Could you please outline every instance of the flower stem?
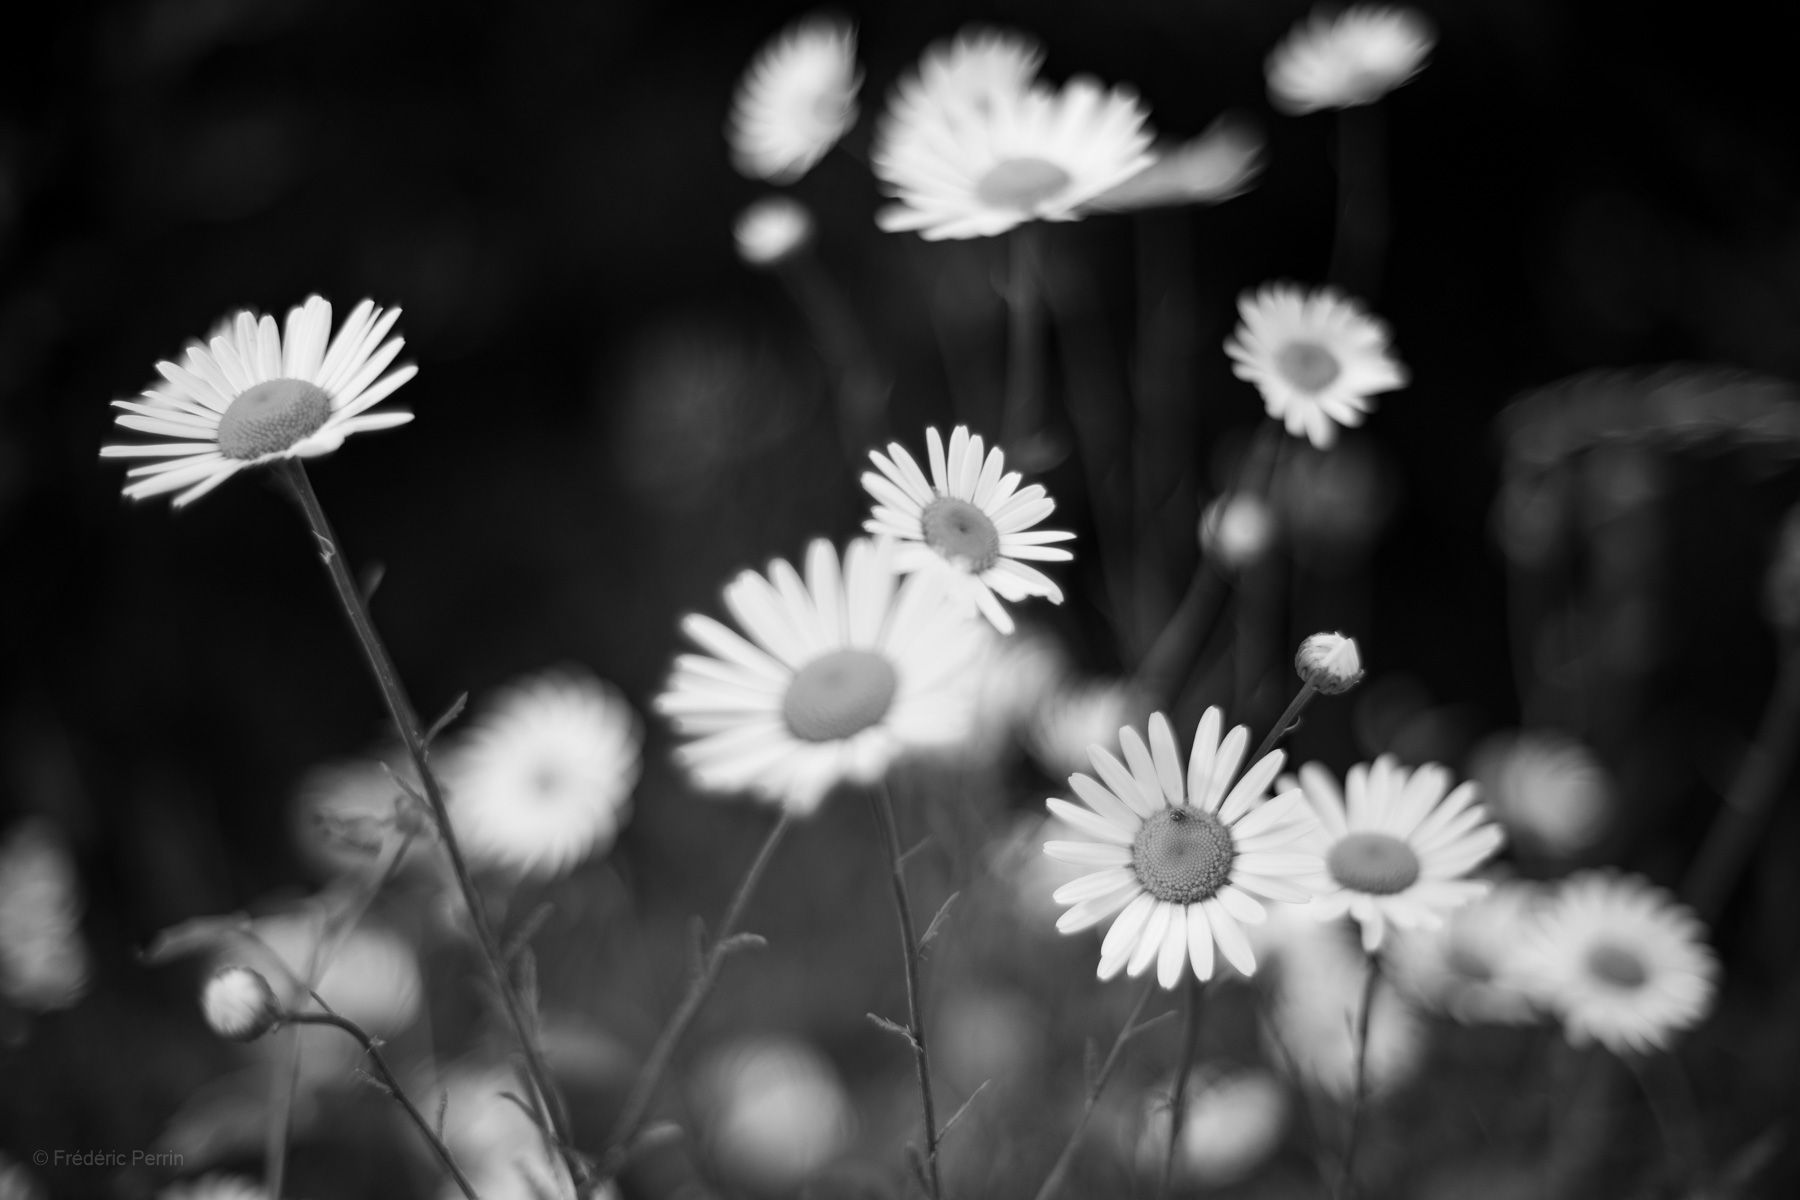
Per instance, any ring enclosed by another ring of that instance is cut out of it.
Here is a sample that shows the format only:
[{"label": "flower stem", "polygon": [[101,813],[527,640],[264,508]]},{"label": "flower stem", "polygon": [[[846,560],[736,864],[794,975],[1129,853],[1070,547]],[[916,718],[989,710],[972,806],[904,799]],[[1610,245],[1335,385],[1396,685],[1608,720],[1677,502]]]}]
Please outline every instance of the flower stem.
[{"label": "flower stem", "polygon": [[908,1035],[913,1049],[926,1139],[925,1163],[928,1194],[935,1200],[943,1195],[937,1158],[938,1137],[931,1081],[929,1056],[920,1000],[919,968],[920,954],[904,874],[897,820],[890,792],[885,781],[870,790],[869,797],[873,814],[889,859],[891,888],[902,944],[908,1012]]},{"label": "flower stem", "polygon": [[561,1102],[533,1032],[532,1018],[526,1014],[454,831],[441,787],[429,764],[429,751],[415,710],[386,647],[375,628],[361,592],[352,575],[300,459],[287,457],[275,464],[276,473],[301,508],[317,544],[317,549],[379,690],[416,769],[487,966],[519,1045],[534,1094],[533,1103],[541,1108],[548,1131],[574,1179],[579,1183],[587,1173],[570,1143]]},{"label": "flower stem", "polygon": [[385,1089],[401,1106],[455,1182],[467,1200],[480,1200],[476,1192],[433,1127],[407,1095],[380,1051],[378,1042],[355,1022],[335,1012],[328,1010],[320,1013],[294,1013],[283,1016],[284,1023],[334,1026],[351,1035],[361,1046]]},{"label": "flower stem", "polygon": [[1073,1160],[1082,1135],[1097,1106],[1099,1099],[1117,1064],[1128,1041],[1143,1028],[1137,1023],[1156,987],[1156,979],[1147,981],[1100,1068],[1090,1083],[1083,1109],[1069,1138],[1033,1200],[1050,1200],[1060,1186]]},{"label": "flower stem", "polygon": [[1028,223],[1015,228],[1008,240],[1009,263],[1005,295],[1008,317],[1007,364],[1005,406],[1001,426],[1004,443],[1016,454],[1026,451],[1028,443],[1039,434],[1042,417],[1041,326],[1037,271],[1037,231]]},{"label": "flower stem", "polygon": [[1201,1019],[1201,981],[1190,973],[1186,979],[1186,1016],[1180,1053],[1176,1065],[1177,1074],[1171,1099],[1169,1137],[1156,1194],[1157,1200],[1163,1200],[1168,1195],[1178,1145],[1186,1113],[1188,1084],[1198,1045]]},{"label": "flower stem", "polygon": [[1367,1098],[1367,1052],[1372,1010],[1381,974],[1379,957],[1371,952],[1367,957],[1367,969],[1356,1026],[1354,1080],[1351,1113],[1345,1152],[1334,1196],[1339,1200],[1349,1200],[1352,1194],[1354,1166],[1361,1132],[1363,1112]]},{"label": "flower stem", "polygon": [[1247,761],[1253,764],[1259,761],[1266,755],[1297,725],[1299,716],[1317,692],[1315,684],[1310,680],[1303,682],[1302,687],[1269,731],[1255,752]]},{"label": "flower stem", "polygon": [[660,1032],[634,1082],[613,1129],[600,1171],[602,1182],[622,1170],[680,1040],[699,1013],[722,968],[749,901],[794,819],[785,808],[769,831],[730,901],[711,945],[674,1012]]}]

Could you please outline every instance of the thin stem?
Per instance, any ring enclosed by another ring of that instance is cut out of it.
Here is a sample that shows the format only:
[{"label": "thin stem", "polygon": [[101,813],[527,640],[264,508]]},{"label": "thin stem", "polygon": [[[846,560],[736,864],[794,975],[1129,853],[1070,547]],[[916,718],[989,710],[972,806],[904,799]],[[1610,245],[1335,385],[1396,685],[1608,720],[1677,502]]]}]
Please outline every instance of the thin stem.
[{"label": "thin stem", "polygon": [[1007,371],[1002,433],[1005,445],[1017,451],[1038,434],[1042,415],[1041,392],[1041,327],[1036,258],[1036,232],[1029,223],[1016,228],[1008,240],[1009,263],[1005,297],[1008,315]]},{"label": "thin stem", "polygon": [[[1690,1194],[1690,1183],[1704,1182],[1706,1157],[1699,1122],[1699,1114],[1678,1059],[1671,1053],[1647,1061],[1630,1055],[1624,1059],[1643,1095],[1660,1137],[1670,1176],[1669,1182],[1676,1195]],[[1659,1079],[1659,1065],[1672,1073],[1665,1081]]]},{"label": "thin stem", "polygon": [[409,1098],[379,1049],[379,1043],[355,1022],[332,1011],[288,1014],[283,1019],[286,1024],[331,1025],[351,1035],[361,1046],[386,1090],[401,1106],[408,1117],[418,1129],[438,1159],[450,1174],[467,1200],[479,1200],[478,1195],[431,1124]]},{"label": "thin stem", "polygon": [[440,784],[429,765],[429,750],[417,715],[396,668],[376,628],[300,459],[291,457],[277,462],[277,475],[300,506],[316,542],[317,549],[383,699],[416,768],[484,958],[520,1047],[537,1105],[573,1179],[579,1183],[587,1173],[570,1144],[560,1098],[534,1036],[531,1020],[526,1014],[455,834]]},{"label": "thin stem", "polygon": [[1050,1200],[1062,1183],[1073,1160],[1082,1135],[1096,1108],[1101,1095],[1120,1059],[1127,1042],[1142,1029],[1137,1023],[1158,983],[1153,978],[1147,981],[1112,1045],[1098,1072],[1090,1083],[1084,1106],[1075,1126],[1053,1166],[1035,1195],[1034,1200]]},{"label": "thin stem", "polygon": [[1328,279],[1373,303],[1380,284],[1388,233],[1388,218],[1385,179],[1385,137],[1378,105],[1362,105],[1340,110],[1337,115],[1338,210]]},{"label": "thin stem", "polygon": [[1201,1002],[1202,983],[1196,976],[1189,974],[1186,979],[1186,1016],[1180,1053],[1176,1065],[1177,1074],[1171,1099],[1169,1137],[1156,1196],[1158,1200],[1163,1200],[1168,1194],[1173,1174],[1174,1163],[1186,1113],[1188,1084],[1199,1040],[1202,1007]]},{"label": "thin stem", "polygon": [[1317,692],[1316,686],[1311,680],[1307,680],[1269,731],[1248,761],[1255,764],[1266,755],[1297,725],[1299,716]]},{"label": "thin stem", "polygon": [[908,1035],[913,1048],[926,1140],[925,1160],[929,1195],[935,1200],[943,1195],[937,1158],[938,1137],[931,1081],[929,1057],[920,1000],[919,967],[920,954],[904,875],[897,821],[889,789],[884,781],[869,791],[871,808],[889,859],[891,888],[902,944],[908,1012]]},{"label": "thin stem", "polygon": [[1354,1166],[1361,1132],[1363,1111],[1367,1097],[1367,1052],[1371,1014],[1381,973],[1379,956],[1369,954],[1356,1031],[1354,1087],[1346,1149],[1335,1193],[1336,1200],[1348,1200],[1352,1193]]},{"label": "thin stem", "polygon": [[610,1136],[600,1173],[603,1182],[623,1167],[680,1040],[702,1008],[732,948],[730,941],[738,930],[743,914],[782,839],[793,823],[792,813],[784,809],[769,831],[729,902],[712,944],[679,1003],[660,1032],[634,1082]]}]

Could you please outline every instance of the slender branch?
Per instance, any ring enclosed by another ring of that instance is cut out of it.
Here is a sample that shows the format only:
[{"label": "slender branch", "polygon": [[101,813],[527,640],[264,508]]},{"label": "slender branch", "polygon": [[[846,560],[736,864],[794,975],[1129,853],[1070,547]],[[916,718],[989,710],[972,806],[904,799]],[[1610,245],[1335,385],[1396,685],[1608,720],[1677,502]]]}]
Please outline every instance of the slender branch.
[{"label": "slender branch", "polygon": [[373,623],[364,600],[300,459],[287,457],[276,464],[276,473],[299,505],[317,543],[317,549],[383,699],[416,768],[482,952],[519,1046],[534,1094],[533,1102],[541,1107],[549,1133],[575,1181],[580,1182],[587,1172],[569,1142],[565,1112],[532,1029],[455,834],[441,787],[429,764],[429,748],[423,737],[421,723],[385,645]]},{"label": "slender branch", "polygon": [[720,972],[749,901],[794,819],[785,808],[769,831],[729,903],[711,946],[674,1011],[662,1028],[632,1086],[609,1138],[600,1173],[602,1181],[611,1178],[624,1166],[680,1040],[702,1008]]},{"label": "slender branch", "polygon": [[1256,763],[1266,755],[1297,725],[1299,716],[1317,692],[1315,684],[1308,679],[1303,685],[1277,721],[1272,726],[1248,762]]},{"label": "slender branch", "polygon": [[1038,232],[1028,223],[1015,228],[1008,240],[1009,259],[1005,298],[1008,315],[1007,365],[1005,405],[1001,426],[1004,443],[1016,453],[1025,450],[1027,442],[1039,434],[1042,414],[1041,325],[1036,256]]},{"label": "slender branch", "polygon": [[1171,1099],[1169,1137],[1156,1196],[1162,1200],[1168,1195],[1178,1145],[1186,1113],[1187,1093],[1191,1071],[1198,1045],[1201,1016],[1201,981],[1190,973],[1186,979],[1186,1017],[1180,1053],[1176,1066],[1177,1074]]},{"label": "slender branch", "polygon": [[1033,1200],[1050,1200],[1060,1186],[1073,1160],[1082,1135],[1096,1108],[1101,1095],[1120,1059],[1125,1046],[1143,1027],[1138,1025],[1139,1018],[1156,988],[1156,979],[1147,981],[1100,1068],[1090,1083],[1084,1107],[1069,1138]]},{"label": "slender branch", "polygon": [[1354,1087],[1346,1149],[1334,1195],[1339,1200],[1348,1200],[1352,1194],[1353,1174],[1367,1095],[1367,1051],[1372,1009],[1381,975],[1379,956],[1367,954],[1367,967],[1356,1028]]},{"label": "slender branch", "polygon": [[902,942],[908,1012],[908,1034],[913,1049],[926,1139],[925,1159],[928,1191],[933,1200],[943,1196],[937,1157],[938,1136],[931,1082],[929,1057],[920,1000],[919,967],[920,952],[911,912],[901,855],[897,821],[890,792],[885,781],[869,791],[872,811],[889,859],[891,888]]},{"label": "slender branch", "polygon": [[317,1013],[289,1013],[282,1018],[285,1023],[333,1026],[351,1035],[361,1046],[386,1090],[400,1105],[426,1141],[438,1159],[450,1174],[467,1200],[479,1200],[478,1195],[431,1124],[408,1097],[379,1048],[379,1042],[353,1021],[333,1011],[328,1010]]}]

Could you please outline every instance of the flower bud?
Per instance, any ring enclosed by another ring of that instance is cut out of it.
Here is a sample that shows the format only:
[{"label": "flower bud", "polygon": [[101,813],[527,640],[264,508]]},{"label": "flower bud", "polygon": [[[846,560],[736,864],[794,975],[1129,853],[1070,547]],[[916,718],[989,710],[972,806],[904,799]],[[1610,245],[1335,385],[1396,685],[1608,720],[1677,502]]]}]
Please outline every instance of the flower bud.
[{"label": "flower bud", "polygon": [[775,267],[803,248],[812,238],[814,222],[810,211],[800,203],[784,195],[772,195],[757,200],[744,209],[735,223],[734,232],[739,256],[749,265],[761,268]]},{"label": "flower bud", "polygon": [[276,997],[266,978],[256,970],[243,966],[230,966],[217,971],[207,982],[202,992],[201,1005],[207,1024],[219,1036],[232,1040],[248,1042],[261,1037],[280,1023],[281,1011]]},{"label": "flower bud", "polygon": [[1336,695],[1349,691],[1359,683],[1364,673],[1357,644],[1354,639],[1337,632],[1317,633],[1305,639],[1296,655],[1295,666],[1300,679],[1321,694]]},{"label": "flower bud", "polygon": [[1259,497],[1249,492],[1221,496],[1208,505],[1202,514],[1199,532],[1200,546],[1208,558],[1220,566],[1235,570],[1254,565],[1266,555],[1274,540],[1276,527],[1274,515],[1269,505]]}]

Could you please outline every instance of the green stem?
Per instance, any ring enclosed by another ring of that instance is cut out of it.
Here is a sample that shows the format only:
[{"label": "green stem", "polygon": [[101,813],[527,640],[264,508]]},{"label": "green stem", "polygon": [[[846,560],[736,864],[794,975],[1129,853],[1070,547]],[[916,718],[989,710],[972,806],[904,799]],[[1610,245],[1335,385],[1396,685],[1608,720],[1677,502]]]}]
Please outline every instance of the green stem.
[{"label": "green stem", "polygon": [[1082,1135],[1097,1106],[1099,1099],[1117,1064],[1128,1041],[1139,1031],[1138,1020],[1156,988],[1156,979],[1147,981],[1095,1077],[1090,1083],[1083,1109],[1061,1152],[1036,1194],[1034,1200],[1050,1200],[1062,1183],[1072,1162]]},{"label": "green stem", "polygon": [[1367,1052],[1372,1009],[1381,975],[1379,957],[1371,953],[1367,957],[1367,969],[1356,1027],[1354,1086],[1346,1148],[1340,1174],[1334,1194],[1338,1200],[1349,1200],[1352,1194],[1354,1167],[1359,1144],[1363,1113],[1367,1098]]},{"label": "green stem", "polygon": [[1299,716],[1317,692],[1316,684],[1309,680],[1303,682],[1302,686],[1277,721],[1273,724],[1254,754],[1247,760],[1251,764],[1258,762],[1273,749],[1297,725]]},{"label": "green stem", "polygon": [[1003,444],[1016,453],[1024,450],[1040,431],[1042,417],[1041,329],[1036,257],[1037,231],[1028,223],[1015,228],[1008,240],[1009,263],[1006,296],[1008,325],[1006,392],[1002,428]]},{"label": "green stem", "polygon": [[1168,1194],[1173,1175],[1173,1169],[1185,1117],[1189,1081],[1198,1045],[1202,1009],[1201,1002],[1202,982],[1190,972],[1186,977],[1186,1016],[1180,1052],[1176,1065],[1177,1074],[1171,1099],[1169,1135],[1156,1196],[1158,1200],[1163,1200]]}]

